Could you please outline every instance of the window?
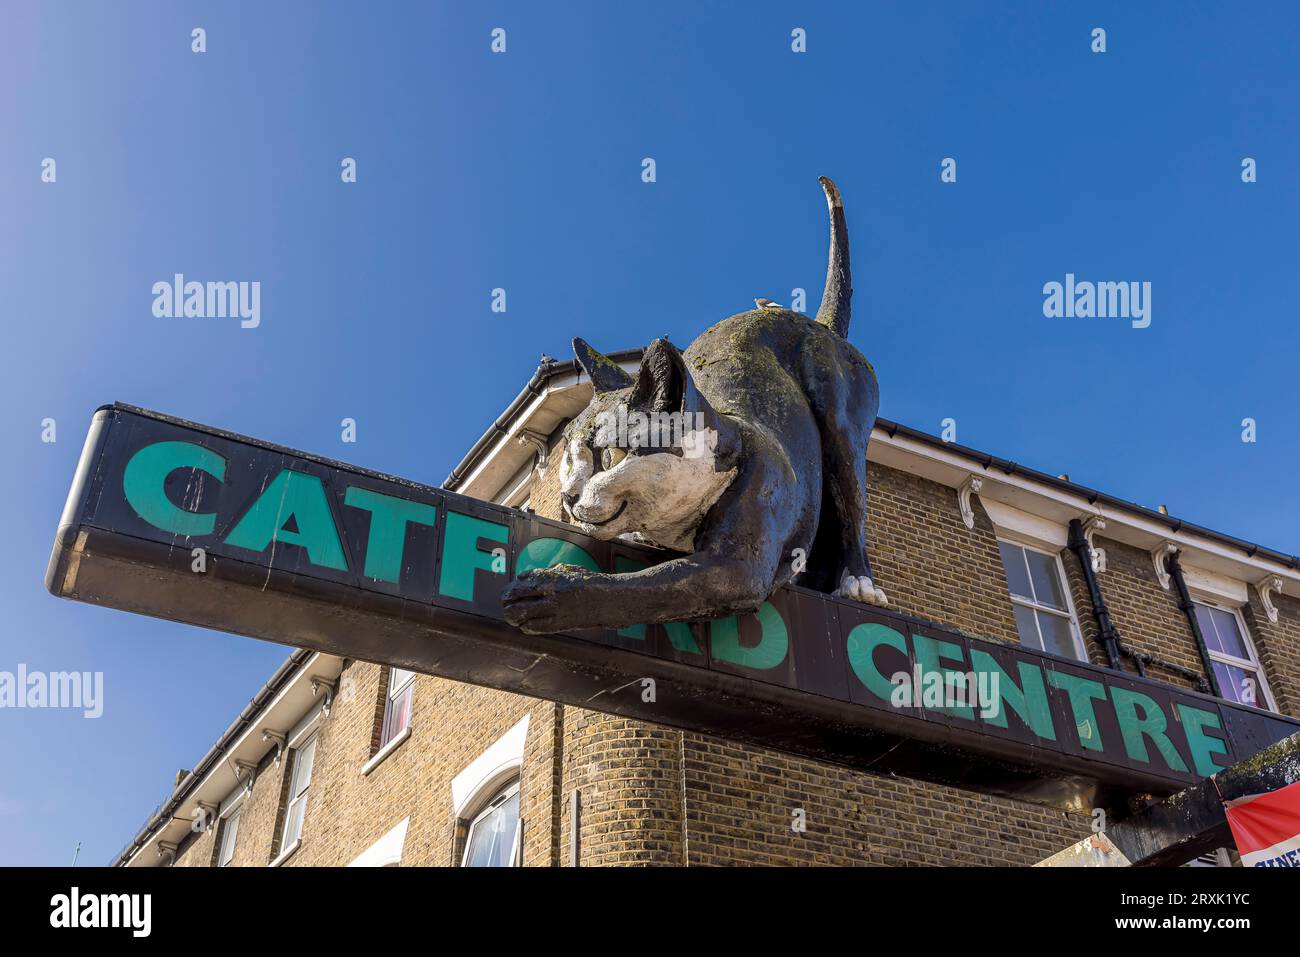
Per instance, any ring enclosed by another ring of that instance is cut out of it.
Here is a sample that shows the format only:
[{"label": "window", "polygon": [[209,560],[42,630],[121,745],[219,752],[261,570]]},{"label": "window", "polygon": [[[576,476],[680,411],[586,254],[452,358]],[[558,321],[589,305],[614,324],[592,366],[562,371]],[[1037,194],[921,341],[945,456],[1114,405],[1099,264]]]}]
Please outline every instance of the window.
[{"label": "window", "polygon": [[289,803],[280,848],[282,855],[300,838],[304,819],[308,788],[310,784],[317,736],[313,733],[308,740],[293,751],[293,763],[289,796]]},{"label": "window", "polygon": [[504,867],[517,866],[518,860],[519,821],[519,783],[517,779],[499,792],[474,819],[469,827],[462,867]]},{"label": "window", "polygon": [[228,866],[232,860],[236,844],[242,804],[222,820],[217,866],[222,867]]},{"label": "window", "polygon": [[381,743],[381,747],[387,744],[410,725],[415,673],[394,667],[390,669]]},{"label": "window", "polygon": [[1020,639],[1023,644],[1049,653],[1085,661],[1086,655],[1065,584],[1063,569],[1058,555],[1050,554],[1011,542],[999,541],[999,548],[1007,579]]},{"label": "window", "polygon": [[1237,611],[1195,601],[1195,614],[1212,663],[1220,690],[1225,699],[1264,709],[1275,710],[1273,700],[1243,621]]}]

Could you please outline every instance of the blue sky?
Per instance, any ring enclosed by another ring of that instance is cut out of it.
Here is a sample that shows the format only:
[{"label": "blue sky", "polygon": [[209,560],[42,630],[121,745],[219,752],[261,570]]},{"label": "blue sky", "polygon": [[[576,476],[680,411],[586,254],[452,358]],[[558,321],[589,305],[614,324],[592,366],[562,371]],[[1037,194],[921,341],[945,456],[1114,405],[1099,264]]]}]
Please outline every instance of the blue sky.
[{"label": "blue sky", "polygon": [[[524,383],[543,351],[563,358],[575,333],[608,351],[667,335],[679,345],[763,295],[784,303],[803,286],[815,311],[825,270],[826,224],[817,175],[835,177],[847,204],[857,293],[851,338],[879,371],[882,415],[934,433],[951,416],[964,443],[1281,550],[1298,553],[1296,223],[1300,222],[1297,15],[1294,4],[1158,3],[939,3],[382,3],[10,3],[0,13],[0,285],[5,297],[0,470],[0,669],[104,671],[106,704],[99,720],[61,711],[0,711],[0,864],[51,864],[107,862],[169,791],[175,770],[193,765],[288,652],[286,648],[53,599],[41,585],[54,530],[93,408],[117,399],[437,484]],[[260,281],[262,324],[154,318],[151,285],[178,272],[192,279]],[[1070,272],[1082,279],[1150,281],[1153,323],[1043,317],[1043,285]],[[340,182],[340,160],[357,159],[358,183]],[[341,443],[341,418],[357,419],[357,444]],[[489,52],[492,28],[506,28],[507,53]],[[1242,158],[1257,159],[1258,183],[1241,183]],[[1107,53],[1090,52],[1092,28],[1107,29]],[[957,183],[939,182],[944,157],[957,159]],[[207,29],[207,53],[190,52],[193,27]],[[1258,420],[1258,442],[1240,441],[1245,416]],[[793,28],[807,30],[807,54],[790,51]],[[490,311],[494,287],[507,289],[507,313]],[[642,158],[656,159],[657,183],[641,182]],[[40,182],[43,158],[57,160],[57,182]],[[57,420],[57,442],[41,443],[44,418]]]}]

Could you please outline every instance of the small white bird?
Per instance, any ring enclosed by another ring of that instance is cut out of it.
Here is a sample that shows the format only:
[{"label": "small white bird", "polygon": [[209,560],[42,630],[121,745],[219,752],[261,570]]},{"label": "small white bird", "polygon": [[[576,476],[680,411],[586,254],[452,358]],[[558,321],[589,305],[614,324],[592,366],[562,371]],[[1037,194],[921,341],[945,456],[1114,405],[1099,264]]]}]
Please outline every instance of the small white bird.
[{"label": "small white bird", "polygon": [[756,298],[754,301],[756,305],[759,309],[782,309],[785,307],[769,299],[763,298]]}]

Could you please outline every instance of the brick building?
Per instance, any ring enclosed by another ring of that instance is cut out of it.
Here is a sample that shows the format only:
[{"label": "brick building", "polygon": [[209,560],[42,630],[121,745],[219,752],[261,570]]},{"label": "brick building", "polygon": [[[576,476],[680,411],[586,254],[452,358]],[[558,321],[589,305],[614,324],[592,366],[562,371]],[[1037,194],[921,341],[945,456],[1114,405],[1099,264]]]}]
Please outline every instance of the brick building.
[{"label": "brick building", "polygon": [[[121,866],[522,864],[532,866],[633,864],[1028,865],[1089,834],[1090,817],[893,777],[878,776],[703,735],[321,653],[296,650],[195,767],[178,775],[174,792],[115,861]],[[1133,671],[1183,687],[1204,686],[1207,656],[1225,697],[1300,717],[1300,561],[890,423],[879,422],[870,446],[870,536],[875,577],[895,608],[978,635]],[[564,423],[585,406],[591,387],[573,363],[547,362],[447,479],[448,489],[559,519],[559,497],[551,455]],[[1086,556],[1121,642],[1106,646],[1082,557]],[[1194,607],[1186,614],[1165,562],[1175,554]],[[793,810],[802,809],[807,830],[791,828]],[[613,356],[634,371],[638,352]]]}]

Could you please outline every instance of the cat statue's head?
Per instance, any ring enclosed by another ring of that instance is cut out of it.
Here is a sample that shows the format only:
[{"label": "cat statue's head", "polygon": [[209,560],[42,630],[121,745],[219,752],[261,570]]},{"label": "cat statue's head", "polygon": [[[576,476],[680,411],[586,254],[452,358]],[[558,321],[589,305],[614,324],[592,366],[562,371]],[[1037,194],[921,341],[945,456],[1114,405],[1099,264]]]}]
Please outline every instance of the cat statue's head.
[{"label": "cat statue's head", "polygon": [[587,534],[602,540],[621,538],[684,552],[693,551],[695,533],[704,517],[737,475],[738,440],[735,427],[713,409],[697,389],[680,352],[667,339],[657,339],[644,350],[638,373],[634,376],[579,338],[572,341],[578,363],[591,380],[594,392],[590,403],[563,431],[559,476],[564,514]]}]

